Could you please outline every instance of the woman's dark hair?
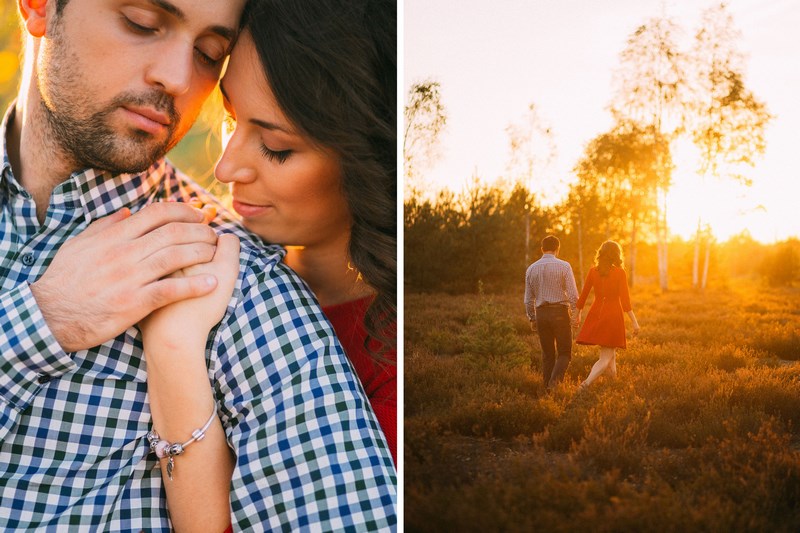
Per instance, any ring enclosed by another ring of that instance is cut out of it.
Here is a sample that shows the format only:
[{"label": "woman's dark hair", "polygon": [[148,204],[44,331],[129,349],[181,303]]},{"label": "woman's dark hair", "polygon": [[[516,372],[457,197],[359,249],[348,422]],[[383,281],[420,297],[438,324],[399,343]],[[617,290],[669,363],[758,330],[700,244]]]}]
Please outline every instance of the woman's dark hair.
[{"label": "woman's dark hair", "polygon": [[365,324],[368,336],[380,342],[383,350],[395,344],[397,267],[396,250],[397,169],[396,144],[397,0],[251,0],[245,13],[244,28],[251,34],[269,85],[280,107],[292,124],[321,146],[334,151],[340,160],[343,190],[353,221],[348,251],[350,260],[364,279],[377,293],[366,313]]},{"label": "woman's dark hair", "polygon": [[602,276],[607,276],[613,266],[623,268],[623,255],[621,247],[617,242],[609,240],[603,243],[597,251],[595,258],[595,265]]}]

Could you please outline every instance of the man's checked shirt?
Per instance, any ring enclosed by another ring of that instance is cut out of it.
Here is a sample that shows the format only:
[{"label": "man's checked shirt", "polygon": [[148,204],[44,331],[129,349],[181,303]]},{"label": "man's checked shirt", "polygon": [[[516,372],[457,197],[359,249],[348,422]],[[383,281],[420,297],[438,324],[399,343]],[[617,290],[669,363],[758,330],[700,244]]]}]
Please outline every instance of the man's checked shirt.
[{"label": "man's checked shirt", "polygon": [[554,254],[544,253],[540,259],[529,266],[526,272],[526,281],[524,301],[528,318],[532,321],[536,320],[535,307],[547,304],[562,304],[569,307],[570,315],[574,319],[577,315],[576,303],[578,298],[578,293],[572,269],[568,262],[556,258]]},{"label": "man's checked shirt", "polygon": [[[162,478],[145,436],[151,427],[141,336],[135,327],[96,348],[66,354],[53,337],[30,291],[30,284],[41,276],[62,243],[84,230],[90,222],[127,206],[134,212],[152,202],[169,199],[184,200],[197,196],[209,204],[216,200],[162,159],[142,175],[114,177],[91,169],[73,174],[53,191],[45,223],[39,227],[32,199],[12,175],[4,138],[8,115],[0,130],[4,158],[0,186],[0,530],[97,531],[168,531],[170,527]],[[209,375],[228,440],[237,457],[231,495],[233,530],[352,531],[396,529],[396,475],[389,450],[364,393],[320,308],[303,282],[282,263],[283,251],[277,246],[265,246],[221,214],[212,224],[218,232],[236,233],[241,241],[240,275],[224,318],[210,338],[206,355]]]}]

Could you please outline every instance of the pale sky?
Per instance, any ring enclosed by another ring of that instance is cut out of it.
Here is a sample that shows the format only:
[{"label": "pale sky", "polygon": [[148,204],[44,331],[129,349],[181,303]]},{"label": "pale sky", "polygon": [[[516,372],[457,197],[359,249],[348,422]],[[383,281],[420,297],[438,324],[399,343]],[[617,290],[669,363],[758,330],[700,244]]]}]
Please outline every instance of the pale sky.
[{"label": "pale sky", "polygon": [[[404,95],[412,83],[431,78],[440,82],[443,102],[448,112],[448,127],[442,138],[442,157],[426,174],[431,189],[446,187],[459,192],[475,173],[489,183],[506,174],[509,157],[507,125],[522,121],[529,103],[534,102],[541,118],[553,128],[557,153],[545,180],[533,186],[549,204],[560,200],[586,143],[612,125],[607,108],[612,95],[612,76],[629,35],[646,20],[665,11],[685,29],[683,44],[689,45],[703,9],[714,4],[692,0],[525,0],[404,0]],[[748,56],[745,82],[776,116],[767,132],[767,152],[754,169],[747,172],[755,184],[749,188],[724,183],[702,193],[688,163],[677,167],[669,207],[669,221],[674,234],[689,236],[696,224],[701,201],[718,238],[724,239],[747,228],[755,238],[767,242],[799,235],[800,156],[800,0],[729,0],[729,9],[742,36],[738,48]]]}]

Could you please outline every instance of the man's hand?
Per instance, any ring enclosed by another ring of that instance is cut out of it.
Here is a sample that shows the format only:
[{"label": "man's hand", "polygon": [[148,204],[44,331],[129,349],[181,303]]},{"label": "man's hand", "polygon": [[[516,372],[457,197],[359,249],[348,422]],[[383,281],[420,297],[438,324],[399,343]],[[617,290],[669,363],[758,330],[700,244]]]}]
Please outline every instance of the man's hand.
[{"label": "man's hand", "polygon": [[531,332],[532,330],[533,334],[538,335],[538,329],[537,324],[535,320],[531,320],[529,321]]},{"label": "man's hand", "polygon": [[132,216],[127,208],[94,222],[81,234],[67,241],[59,250],[43,276],[30,287],[51,331],[63,349],[68,352],[89,348],[111,339],[155,310],[170,303],[207,294],[217,286],[217,278],[206,273],[194,276],[173,278],[167,276],[183,268],[210,261],[214,256],[217,234],[205,224],[207,216],[202,211],[185,203],[169,202],[149,205]]},{"label": "man's hand", "polygon": [[199,354],[203,352],[209,332],[223,317],[233,292],[239,271],[239,241],[235,235],[226,234],[219,236],[215,254],[211,262],[189,267],[172,274],[175,278],[202,274],[213,275],[218,281],[216,289],[201,297],[185,299],[157,309],[139,323],[145,347],[158,346],[161,350],[147,350],[149,365],[151,353],[177,350],[189,346],[197,346]]}]

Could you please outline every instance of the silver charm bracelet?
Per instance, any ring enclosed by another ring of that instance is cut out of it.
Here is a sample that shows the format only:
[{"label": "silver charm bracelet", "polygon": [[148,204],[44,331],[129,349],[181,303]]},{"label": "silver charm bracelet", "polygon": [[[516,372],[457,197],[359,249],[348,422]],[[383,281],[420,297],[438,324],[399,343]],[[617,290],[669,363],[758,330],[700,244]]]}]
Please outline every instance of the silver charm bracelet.
[{"label": "silver charm bracelet", "polygon": [[170,480],[172,480],[175,467],[174,457],[178,456],[184,453],[186,447],[196,441],[200,441],[205,437],[205,433],[209,428],[217,415],[216,403],[211,416],[202,428],[196,429],[192,432],[192,438],[183,443],[171,443],[161,438],[154,428],[145,435],[149,443],[150,450],[160,459],[168,458],[167,473]]}]

